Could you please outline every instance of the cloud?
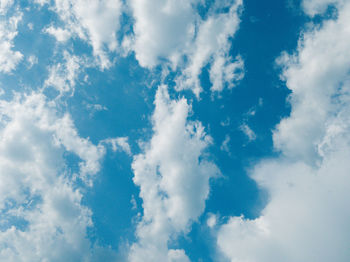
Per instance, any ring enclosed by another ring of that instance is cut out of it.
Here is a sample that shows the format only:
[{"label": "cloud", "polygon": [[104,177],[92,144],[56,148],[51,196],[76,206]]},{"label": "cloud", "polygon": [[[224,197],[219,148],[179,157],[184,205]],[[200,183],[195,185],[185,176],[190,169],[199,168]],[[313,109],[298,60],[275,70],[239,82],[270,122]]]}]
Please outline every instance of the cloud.
[{"label": "cloud", "polygon": [[12,0],[0,0],[0,15],[6,14],[6,13],[11,6],[12,6],[14,1]]},{"label": "cloud", "polygon": [[220,147],[220,150],[224,151],[228,153],[230,153],[230,151],[229,144],[231,139],[229,135],[226,135],[225,138],[222,143]]},{"label": "cloud", "polygon": [[123,151],[129,155],[132,155],[130,146],[128,142],[128,137],[120,137],[116,138],[109,138],[102,141],[109,144],[111,144],[113,152],[114,151]]},{"label": "cloud", "polygon": [[84,59],[77,56],[71,54],[66,51],[63,52],[64,63],[60,62],[50,67],[49,68],[49,75],[44,84],[45,87],[52,87],[58,91],[62,95],[66,93],[74,93],[74,89],[79,76],[84,67],[90,66]]},{"label": "cloud", "polygon": [[[122,10],[122,3],[118,0],[79,0],[75,1],[69,0],[55,0],[50,9],[57,13],[64,23],[64,27],[57,27],[53,25],[47,27],[44,31],[55,36],[58,41],[63,42],[67,41],[71,37],[77,37],[87,42],[92,46],[94,55],[101,69],[109,68],[112,64],[108,56],[108,52],[115,52],[118,46],[117,33],[120,27],[120,17]],[[48,4],[48,2],[37,2],[39,5]]]},{"label": "cloud", "polygon": [[349,48],[350,33],[349,29],[350,3],[343,5],[336,19],[325,21],[321,27],[317,26],[303,34],[296,53],[292,55],[283,55],[279,60],[280,65],[284,67],[283,76],[288,87],[292,92],[289,99],[292,107],[290,116],[282,120],[274,132],[274,147],[281,152],[280,157],[261,161],[250,173],[261,189],[268,193],[269,201],[258,218],[250,220],[243,217],[233,217],[219,229],[217,243],[220,250],[231,262],[252,261],[256,262],[279,261],[293,262],[298,261],[347,261],[350,256],[348,226],[350,215],[348,204],[350,188],[349,170],[350,144],[350,115]]},{"label": "cloud", "polygon": [[254,131],[245,123],[244,123],[240,126],[240,130],[248,137],[249,141],[254,141],[256,139],[256,135]]},{"label": "cloud", "polygon": [[[157,0],[147,1],[131,0],[130,6],[135,22],[133,26],[134,35],[126,37],[124,43],[124,48],[135,52],[136,58],[142,67],[153,68],[159,65],[165,67],[170,66],[173,70],[183,72],[177,79],[177,90],[190,89],[198,96],[202,90],[199,79],[202,70],[207,64],[211,64],[209,72],[213,91],[221,92],[225,86],[232,88],[244,75],[244,64],[240,55],[235,58],[229,56],[230,40],[238,29],[240,21],[239,16],[242,1],[220,1],[211,7],[207,17],[203,19],[198,14],[197,6],[201,4],[199,0],[187,1],[179,1],[171,0],[166,2]],[[221,12],[227,8],[228,12]]]},{"label": "cloud", "polygon": [[218,13],[214,12],[204,21],[198,26],[198,33],[193,44],[187,53],[188,59],[189,61],[184,70],[182,75],[177,80],[177,90],[187,89],[191,89],[198,97],[202,89],[199,78],[203,67],[212,62],[209,72],[213,91],[221,91],[225,83],[232,87],[233,83],[227,81],[240,80],[243,76],[243,60],[238,56],[235,61],[228,55],[230,46],[230,38],[234,36],[239,27],[240,20],[239,17],[239,11],[242,6],[242,0],[238,0],[229,4],[229,11],[226,13]]},{"label": "cloud", "polygon": [[311,16],[315,16],[315,15],[324,13],[330,5],[338,6],[336,7],[338,8],[346,3],[346,0],[303,0],[301,4],[304,10],[304,12]]},{"label": "cloud", "polygon": [[134,36],[133,50],[135,51],[135,55],[141,66],[151,68],[159,64],[165,59],[169,59],[175,68],[181,57],[183,50],[188,48],[194,36],[194,30],[196,15],[193,9],[193,5],[198,0],[190,1],[182,0],[178,1],[174,0],[165,1],[157,0],[130,0],[130,6],[135,22],[133,26]]},{"label": "cloud", "polygon": [[31,55],[27,58],[28,66],[27,64],[28,69],[32,68],[34,65],[38,64],[38,58],[36,56],[32,55]]},{"label": "cloud", "polygon": [[22,60],[23,56],[19,51],[13,51],[14,43],[14,39],[18,33],[17,30],[18,24],[21,19],[23,14],[19,13],[11,17],[8,17],[1,19],[0,24],[0,72],[4,73],[8,73],[14,70],[20,61]]},{"label": "cloud", "polygon": [[189,261],[183,250],[177,250],[169,249],[168,244],[179,235],[187,232],[192,222],[197,220],[204,210],[209,191],[209,180],[217,175],[219,171],[215,164],[205,159],[205,151],[212,142],[211,138],[205,134],[204,129],[200,122],[187,120],[190,108],[185,99],[171,100],[165,86],[159,86],[155,101],[155,109],[152,119],[154,133],[150,142],[144,144],[144,153],[135,156],[132,166],[134,173],[134,183],[140,187],[140,197],[142,198],[144,211],[142,219],[138,224],[136,233],[137,241],[130,248],[129,260],[134,262],[139,261]]},{"label": "cloud", "polygon": [[[101,169],[99,162],[106,152],[101,145],[95,146],[88,140],[79,136],[69,115],[60,116],[52,103],[48,103],[43,95],[34,93],[30,95],[16,95],[12,101],[0,100],[1,123],[0,136],[0,213],[2,218],[0,224],[0,260],[7,261],[98,261],[102,254],[110,260],[115,256],[110,249],[101,247],[96,243],[90,242],[87,236],[87,229],[93,225],[91,219],[92,211],[82,204],[82,192],[83,186],[77,180],[91,186],[94,175]],[[72,162],[69,167],[65,157],[69,153],[79,157],[78,170],[71,170]]]}]

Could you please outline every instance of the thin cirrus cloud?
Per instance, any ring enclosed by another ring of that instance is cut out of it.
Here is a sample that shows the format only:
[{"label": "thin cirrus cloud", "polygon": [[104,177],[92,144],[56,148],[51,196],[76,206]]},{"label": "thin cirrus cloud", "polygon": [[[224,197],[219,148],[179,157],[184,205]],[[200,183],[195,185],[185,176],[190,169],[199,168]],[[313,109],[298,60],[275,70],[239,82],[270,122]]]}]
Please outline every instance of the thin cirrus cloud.
[{"label": "thin cirrus cloud", "polygon": [[323,23],[321,27],[315,26],[304,33],[296,52],[291,55],[283,54],[277,62],[283,67],[283,78],[291,91],[290,100],[292,108],[290,116],[283,119],[277,126],[273,136],[275,148],[281,151],[281,156],[275,159],[263,160],[251,170],[251,176],[263,190],[269,194],[269,202],[257,219],[246,219],[242,217],[231,217],[228,222],[219,228],[217,238],[218,249],[231,261],[254,261],[258,262],[271,261],[347,261],[350,255],[349,248],[348,220],[349,216],[348,204],[350,184],[348,178],[350,149],[349,144],[349,111],[349,48],[348,44],[350,37],[349,28],[350,4],[342,1],[304,1],[305,11],[312,16],[326,10],[327,4],[334,3],[338,9],[338,16]]}]

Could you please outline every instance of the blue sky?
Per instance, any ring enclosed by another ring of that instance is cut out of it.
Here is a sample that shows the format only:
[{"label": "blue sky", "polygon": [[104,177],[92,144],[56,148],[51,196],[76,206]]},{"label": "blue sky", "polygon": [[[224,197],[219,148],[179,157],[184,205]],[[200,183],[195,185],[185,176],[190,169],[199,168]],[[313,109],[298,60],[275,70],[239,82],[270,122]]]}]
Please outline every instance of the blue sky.
[{"label": "blue sky", "polygon": [[110,261],[133,262],[259,262],[348,261],[350,257],[349,200],[350,114],[350,2],[346,0],[286,0],[276,1],[240,0],[0,0],[0,261]]}]

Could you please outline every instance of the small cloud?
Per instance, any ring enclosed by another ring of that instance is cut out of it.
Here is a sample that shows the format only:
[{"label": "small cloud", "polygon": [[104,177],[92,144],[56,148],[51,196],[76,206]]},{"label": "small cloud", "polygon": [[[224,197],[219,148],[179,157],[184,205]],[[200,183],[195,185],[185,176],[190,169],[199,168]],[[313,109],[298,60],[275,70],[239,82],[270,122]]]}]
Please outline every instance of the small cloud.
[{"label": "small cloud", "polygon": [[208,216],[207,222],[207,226],[210,228],[212,228],[216,226],[217,224],[217,215],[210,213]]},{"label": "small cloud", "polygon": [[28,64],[27,68],[28,66],[28,68],[32,68],[34,65],[38,63],[38,58],[34,55],[30,55],[27,60]]},{"label": "small cloud", "polygon": [[118,151],[122,151],[128,154],[128,155],[132,155],[131,149],[129,144],[128,141],[128,137],[118,137],[116,138],[109,138],[102,141],[103,142],[111,145],[114,152]]},{"label": "small cloud", "polygon": [[27,25],[29,30],[31,30],[31,32],[34,28],[34,27],[33,23],[28,23],[28,25]]},{"label": "small cloud", "polygon": [[226,118],[226,119],[220,122],[220,125],[224,127],[229,126],[230,125],[230,121],[231,121],[229,117]]},{"label": "small cloud", "polygon": [[258,19],[258,18],[254,16],[250,16],[249,19],[251,23],[256,23],[260,21],[260,19]]},{"label": "small cloud", "polygon": [[256,139],[256,135],[254,131],[245,123],[240,126],[240,130],[249,138],[249,141],[254,141]]},{"label": "small cloud", "polygon": [[228,153],[230,153],[229,147],[228,145],[230,141],[230,136],[228,135],[226,135],[225,138],[220,147],[221,150],[224,151]]},{"label": "small cloud", "polygon": [[132,206],[132,210],[136,210],[137,208],[137,203],[135,199],[134,195],[132,195],[130,202]]}]

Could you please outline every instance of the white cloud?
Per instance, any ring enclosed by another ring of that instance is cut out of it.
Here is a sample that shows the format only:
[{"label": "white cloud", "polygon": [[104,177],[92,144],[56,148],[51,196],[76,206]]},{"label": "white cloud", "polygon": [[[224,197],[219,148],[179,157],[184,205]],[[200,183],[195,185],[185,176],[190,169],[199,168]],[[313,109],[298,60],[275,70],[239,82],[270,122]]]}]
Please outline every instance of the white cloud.
[{"label": "white cloud", "polygon": [[109,138],[102,141],[109,144],[111,144],[113,152],[114,151],[123,151],[129,155],[132,155],[130,146],[128,142],[128,137],[119,137],[115,138]]},{"label": "white cloud", "polygon": [[198,97],[202,89],[200,84],[199,75],[201,74],[202,68],[213,60],[209,73],[213,85],[212,88],[213,91],[221,91],[226,83],[232,87],[232,80],[239,81],[243,76],[243,60],[239,57],[237,57],[235,62],[231,57],[228,56],[230,45],[230,38],[234,36],[239,27],[240,22],[239,15],[239,11],[242,6],[242,0],[238,0],[229,6],[230,8],[227,13],[215,13],[211,15],[198,26],[198,33],[194,42],[190,49],[187,52],[189,62],[180,78],[177,79],[177,90],[187,89],[191,89]]},{"label": "white cloud", "polygon": [[248,137],[249,141],[254,141],[256,139],[256,135],[254,131],[245,123],[240,126],[240,130]]},{"label": "white cloud", "polygon": [[5,14],[12,5],[13,5],[14,1],[15,0],[0,0],[0,14]]},{"label": "white cloud", "polygon": [[345,1],[347,0],[303,0],[302,2],[302,6],[305,12],[306,13],[311,16],[315,16],[315,15],[324,13],[330,5],[333,5],[339,8],[340,7],[347,2]]},{"label": "white cloud", "polygon": [[87,67],[88,63],[83,59],[77,56],[69,54],[66,50],[63,54],[64,63],[58,63],[54,65],[49,68],[49,74],[48,79],[45,80],[44,87],[52,87],[59,91],[60,95],[69,92],[74,93],[74,89],[80,73],[81,73],[83,67]]},{"label": "white cloud", "polygon": [[244,75],[244,62],[240,56],[236,57],[236,61],[230,61],[233,59],[224,54],[220,54],[215,56],[213,64],[211,66],[209,73],[210,79],[212,83],[212,88],[211,86],[212,91],[219,92],[223,90],[226,84],[231,90],[237,82],[243,79]]},{"label": "white cloud", "polygon": [[291,56],[285,55],[278,62],[285,67],[283,75],[289,88],[292,92],[290,96],[291,115],[281,121],[274,133],[274,147],[281,151],[281,157],[274,159],[264,160],[251,171],[251,176],[263,190],[269,193],[269,201],[258,218],[251,220],[240,217],[233,217],[219,229],[217,243],[219,248],[228,259],[235,262],[246,261],[259,262],[284,261],[288,262],[301,261],[348,261],[350,256],[348,226],[350,215],[348,204],[350,188],[349,166],[350,148],[350,98],[349,65],[350,53],[349,47],[350,35],[350,3],[346,3],[339,11],[339,17],[335,20],[325,21],[321,27],[317,26],[303,35],[300,41],[297,53]]},{"label": "white cloud", "polygon": [[144,153],[134,157],[132,167],[134,171],[134,183],[140,187],[140,196],[143,202],[144,215],[138,225],[136,234],[138,241],[131,246],[129,258],[131,262],[164,261],[189,261],[183,250],[168,250],[168,242],[181,234],[186,233],[193,221],[197,220],[204,210],[209,191],[209,180],[218,174],[219,170],[212,162],[205,160],[205,151],[212,139],[204,133],[204,129],[200,123],[187,120],[190,107],[185,99],[171,100],[165,86],[160,86],[157,92],[155,102],[155,110],[152,118],[154,134],[150,142],[144,145]]},{"label": "white cloud", "polygon": [[23,55],[18,51],[13,50],[14,45],[13,41],[17,34],[17,27],[19,22],[22,18],[22,14],[18,14],[9,18],[1,19],[0,24],[0,72],[8,73],[14,70],[18,64],[22,59]]},{"label": "white cloud", "polygon": [[180,0],[170,0],[166,1],[156,0],[131,0],[130,5],[135,21],[134,28],[134,38],[133,49],[138,60],[141,66],[151,68],[159,64],[163,59],[169,59],[175,67],[180,58],[184,49],[187,49],[194,35],[194,25],[196,17],[192,6],[197,0],[192,1]]},{"label": "white cloud", "polygon": [[34,66],[34,65],[38,63],[38,58],[36,56],[32,55],[30,55],[27,59],[28,64],[28,68],[30,68]]},{"label": "white cloud", "polygon": [[[0,224],[0,261],[99,261],[99,256],[102,254],[110,260],[114,257],[113,252],[107,248],[103,248],[92,242],[87,238],[87,229],[92,226],[91,211],[81,203],[82,198],[81,187],[75,183],[75,178],[80,178],[90,186],[92,178],[99,170],[99,162],[104,154],[104,147],[93,145],[90,141],[79,136],[69,116],[59,117],[53,105],[49,105],[42,94],[33,94],[28,96],[17,95],[11,102],[0,100],[1,125],[0,135],[0,213],[2,218]],[[73,153],[80,158],[80,171],[74,175],[67,165],[64,156],[65,152]]]},{"label": "white cloud", "polygon": [[56,28],[52,26],[50,26],[46,28],[45,27],[44,32],[45,32],[55,37],[57,41],[61,42],[65,42],[71,38],[72,34],[69,30],[60,28]]},{"label": "white cloud", "polygon": [[229,135],[226,135],[225,138],[222,143],[220,147],[220,150],[224,151],[228,153],[230,153],[229,145],[230,141],[231,140]]},{"label": "white cloud", "polygon": [[211,228],[214,228],[217,224],[217,216],[214,214],[210,213],[208,216],[207,222],[207,226]]},{"label": "white cloud", "polygon": [[[116,35],[120,27],[120,23],[119,21],[122,9],[122,3],[118,0],[79,0],[75,1],[69,0],[55,0],[53,5],[51,7],[52,10],[56,12],[64,23],[65,23],[63,28],[59,28],[54,26],[49,26],[45,31],[50,34],[54,35],[58,41],[65,42],[71,37],[78,37],[87,42],[93,47],[93,52],[101,69],[105,69],[111,67],[111,62],[108,56],[108,51],[115,52],[118,46]],[[45,4],[45,2],[39,4]]]},{"label": "white cloud", "polygon": [[[166,1],[154,0],[150,1],[138,0],[131,0],[130,5],[135,22],[133,27],[135,35],[126,37],[123,43],[125,49],[135,51],[136,58],[142,67],[152,68],[158,65],[165,67],[169,64],[173,70],[178,69],[183,73],[177,80],[177,90],[191,89],[198,97],[201,91],[201,86],[199,82],[199,76],[203,67],[209,63],[213,63],[210,69],[210,77],[213,85],[212,91],[222,91],[225,85],[230,88],[243,77],[243,61],[239,56],[234,59],[228,55],[230,46],[230,39],[238,29],[239,23],[239,11],[242,5],[242,0],[232,1],[220,1],[220,5],[214,3],[206,20],[201,19],[195,6],[201,2],[197,0],[189,1],[178,1],[172,0]],[[223,7],[228,7],[229,11],[225,13],[218,13],[219,8],[223,9]]]}]

